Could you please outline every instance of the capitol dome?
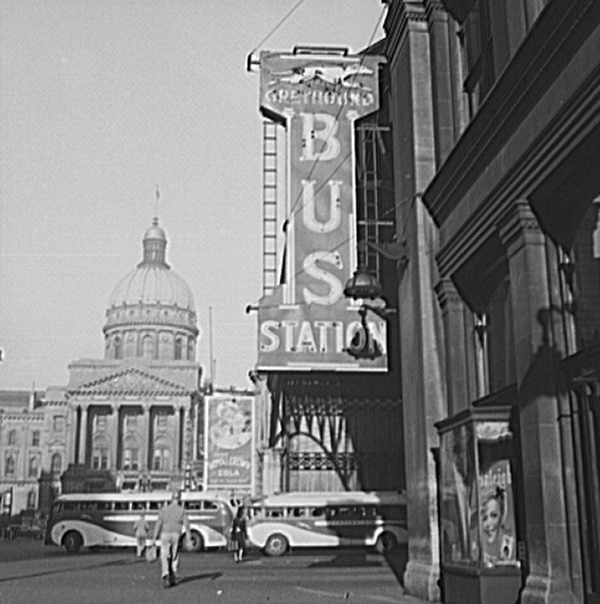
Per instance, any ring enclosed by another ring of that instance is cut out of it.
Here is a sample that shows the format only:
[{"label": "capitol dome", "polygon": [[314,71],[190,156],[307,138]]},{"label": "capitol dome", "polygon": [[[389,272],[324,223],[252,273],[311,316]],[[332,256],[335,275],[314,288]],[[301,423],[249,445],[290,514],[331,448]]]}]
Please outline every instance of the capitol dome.
[{"label": "capitol dome", "polygon": [[105,357],[111,359],[120,359],[140,357],[147,360],[195,360],[196,341],[198,336],[197,317],[192,293],[186,282],[170,268],[166,261],[166,250],[167,240],[164,230],[158,226],[158,219],[154,218],[152,225],[146,232],[143,239],[143,261],[118,282],[110,298],[106,324],[104,328],[106,346]]}]

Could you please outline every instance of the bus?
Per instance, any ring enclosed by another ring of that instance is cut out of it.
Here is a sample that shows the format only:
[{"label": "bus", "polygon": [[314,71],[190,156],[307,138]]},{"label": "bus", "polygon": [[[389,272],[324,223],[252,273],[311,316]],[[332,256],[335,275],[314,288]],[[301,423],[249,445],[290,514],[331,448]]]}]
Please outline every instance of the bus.
[{"label": "bus", "polygon": [[[78,553],[82,547],[94,548],[104,546],[117,547],[136,547],[133,525],[143,511],[150,527],[150,538],[157,518],[159,510],[172,499],[172,491],[166,492],[70,494],[61,495],[54,501],[48,518],[45,539],[47,545],[64,546],[68,553]],[[190,551],[198,551],[226,546],[235,511],[231,503],[221,495],[185,490],[182,494],[182,504],[188,515],[192,538],[186,549]]]},{"label": "bus", "polygon": [[294,493],[279,494],[252,501],[247,506],[248,519],[247,524],[249,541],[269,556],[279,556],[294,547],[374,546],[379,553],[389,553],[408,540],[406,504],[406,494],[397,492],[350,492]]}]

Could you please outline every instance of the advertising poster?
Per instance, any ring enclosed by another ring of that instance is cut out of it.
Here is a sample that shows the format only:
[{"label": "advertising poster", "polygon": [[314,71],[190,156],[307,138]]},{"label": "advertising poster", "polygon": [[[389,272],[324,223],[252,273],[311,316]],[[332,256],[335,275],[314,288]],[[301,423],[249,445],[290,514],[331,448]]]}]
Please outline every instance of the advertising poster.
[{"label": "advertising poster", "polygon": [[[387,326],[385,320],[371,313],[364,323],[358,313],[359,304],[344,297],[343,289],[356,267],[356,214],[354,138],[355,121],[379,109],[378,73],[383,57],[298,49],[291,53],[261,52],[261,111],[271,119],[284,123],[287,135],[286,168],[289,179],[286,195],[286,218],[285,282],[259,301],[259,335],[258,368],[264,370],[387,371]],[[361,351],[369,347],[368,359],[348,352]]]},{"label": "advertising poster", "polygon": [[250,396],[222,395],[206,396],[205,406],[205,489],[241,488],[251,490],[253,477],[254,425],[254,399]]},{"label": "advertising poster", "polygon": [[489,567],[500,565],[517,565],[514,514],[513,488],[509,460],[505,459],[496,461],[489,465],[479,477],[481,506],[480,511],[482,554],[484,566]]}]

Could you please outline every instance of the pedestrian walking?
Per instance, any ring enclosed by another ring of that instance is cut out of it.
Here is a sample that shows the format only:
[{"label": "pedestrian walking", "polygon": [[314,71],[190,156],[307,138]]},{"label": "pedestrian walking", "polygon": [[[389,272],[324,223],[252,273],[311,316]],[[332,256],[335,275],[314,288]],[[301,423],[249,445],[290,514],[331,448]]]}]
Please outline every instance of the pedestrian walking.
[{"label": "pedestrian walking", "polygon": [[178,578],[177,574],[179,562],[179,545],[183,528],[185,528],[187,541],[191,542],[190,522],[181,504],[181,493],[174,490],[172,500],[160,510],[154,531],[154,541],[160,539],[160,546],[161,574],[163,587],[167,588],[176,585]]},{"label": "pedestrian walking", "polygon": [[234,519],[232,525],[231,537],[234,545],[234,550],[233,554],[235,562],[241,562],[245,553],[247,534],[247,524],[244,506],[240,506]]},{"label": "pedestrian walking", "polygon": [[142,556],[147,545],[148,534],[150,529],[145,517],[145,513],[142,511],[138,520],[134,524],[134,532],[136,540],[136,552],[138,558]]}]

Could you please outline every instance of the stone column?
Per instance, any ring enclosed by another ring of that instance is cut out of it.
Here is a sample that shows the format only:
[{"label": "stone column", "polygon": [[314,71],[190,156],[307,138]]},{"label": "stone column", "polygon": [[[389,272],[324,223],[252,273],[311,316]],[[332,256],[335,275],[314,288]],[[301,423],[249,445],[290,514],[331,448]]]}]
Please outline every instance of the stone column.
[{"label": "stone column", "polygon": [[554,341],[552,300],[546,239],[527,200],[517,200],[500,225],[500,233],[509,261],[516,370],[519,395],[519,418],[523,498],[526,521],[526,535],[519,536],[525,540],[529,571],[520,600],[521,604],[571,604],[579,601],[573,593],[570,576],[568,525],[562,448],[560,435],[561,397],[567,394],[559,382],[559,351]]},{"label": "stone column", "polygon": [[150,429],[150,407],[144,403],[142,406],[142,414],[140,420],[140,428],[139,433],[141,434],[140,467],[140,471],[145,474],[149,469],[148,456],[150,445],[149,441]]},{"label": "stone column", "polygon": [[86,464],[87,460],[87,445],[88,423],[88,405],[82,404],[80,408],[81,412],[80,419],[80,430],[79,434],[80,436],[78,456],[79,455],[78,463],[84,465]]},{"label": "stone column", "polygon": [[[391,120],[394,125],[394,175],[399,240],[404,244],[410,262],[399,286],[399,320],[404,436],[404,458],[397,461],[405,464],[408,501],[408,561],[404,575],[404,587],[409,594],[433,601],[440,600],[439,576],[440,570],[436,467],[432,451],[440,445],[434,424],[446,416],[445,390],[440,349],[443,345],[442,324],[439,305],[433,289],[439,278],[436,271],[435,255],[438,247],[437,229],[422,200],[422,195],[435,174],[436,166],[435,122],[432,93],[434,87],[431,50],[431,18],[436,9],[423,0],[402,0],[389,4],[385,27],[388,38],[387,51],[391,83]],[[445,152],[440,147],[437,152],[442,156]]]},{"label": "stone column", "polygon": [[196,399],[193,404],[194,406],[192,410],[192,448],[191,461],[195,463],[198,459],[198,438],[199,420],[200,406],[198,400]]},{"label": "stone column", "polygon": [[118,419],[119,408],[119,404],[111,404],[110,424],[109,433],[111,436],[112,443],[111,458],[111,466],[114,472],[120,469],[118,465],[119,451],[120,444],[119,439],[119,417]]},{"label": "stone column", "polygon": [[172,459],[172,472],[176,472],[179,468],[180,453],[181,439],[181,405],[178,404],[173,406],[175,420],[174,424],[173,437],[174,447]]},{"label": "stone column", "polygon": [[116,435],[116,439],[117,443],[115,464],[119,470],[122,466],[122,453],[123,431],[123,422],[122,405],[118,405],[116,411],[116,422],[117,426]]},{"label": "stone column", "polygon": [[177,436],[178,440],[177,453],[177,469],[182,471],[183,467],[184,452],[185,440],[185,409],[183,405],[179,405],[177,408],[178,421],[177,422],[178,431]]},{"label": "stone column", "polygon": [[147,456],[147,460],[148,472],[152,471],[153,467],[153,461],[154,439],[154,416],[153,409],[152,405],[148,405],[148,439]]},{"label": "stone column", "polygon": [[451,416],[469,407],[471,400],[475,399],[476,385],[473,381],[473,372],[468,372],[468,367],[474,365],[471,359],[473,352],[469,340],[469,336],[474,329],[465,322],[467,308],[451,279],[442,279],[436,287],[442,313],[444,328],[445,370],[448,407],[448,415]]}]

